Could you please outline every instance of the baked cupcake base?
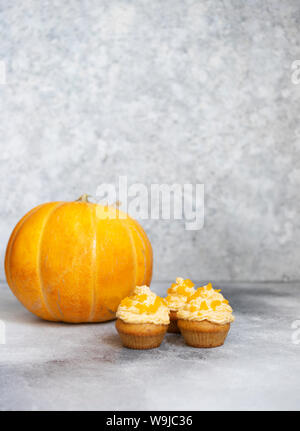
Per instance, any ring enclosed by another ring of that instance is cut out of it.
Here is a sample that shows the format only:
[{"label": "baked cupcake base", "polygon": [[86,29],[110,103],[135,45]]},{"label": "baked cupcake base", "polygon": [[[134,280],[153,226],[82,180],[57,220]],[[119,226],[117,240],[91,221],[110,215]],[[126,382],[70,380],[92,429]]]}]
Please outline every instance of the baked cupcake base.
[{"label": "baked cupcake base", "polygon": [[206,348],[210,348],[219,346],[223,345],[227,335],[230,328],[230,323],[224,324],[218,324],[207,321],[209,320],[198,321],[194,321],[188,320],[178,319],[177,323],[181,333],[182,334],[187,345],[194,347]]},{"label": "baked cupcake base", "polygon": [[170,319],[170,324],[169,324],[167,332],[170,333],[180,333],[180,331],[177,324],[177,311],[173,310],[170,310],[170,315],[169,313]]},{"label": "baked cupcake base", "polygon": [[168,327],[168,325],[161,324],[145,323],[140,324],[136,323],[128,323],[118,318],[115,325],[117,330],[119,334],[123,345],[128,348],[135,349],[150,349],[154,348],[159,347],[163,339]]}]

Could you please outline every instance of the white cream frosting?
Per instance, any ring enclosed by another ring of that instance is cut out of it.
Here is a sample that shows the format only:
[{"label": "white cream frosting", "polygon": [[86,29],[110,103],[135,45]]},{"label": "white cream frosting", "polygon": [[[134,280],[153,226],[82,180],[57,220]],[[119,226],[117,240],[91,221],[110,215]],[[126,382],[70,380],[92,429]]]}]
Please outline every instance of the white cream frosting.
[{"label": "white cream frosting", "polygon": [[195,294],[189,298],[183,308],[178,311],[177,315],[178,319],[181,319],[195,321],[200,321],[207,320],[213,323],[224,324],[229,323],[234,321],[234,317],[232,314],[232,309],[228,302],[219,291],[213,289],[210,283],[208,285],[198,288]]},{"label": "white cream frosting", "polygon": [[148,286],[136,286],[133,296],[128,297],[122,300],[117,311],[116,316],[125,322],[130,323],[144,323],[165,324],[169,324],[169,310],[164,300],[151,291]]},{"label": "white cream frosting", "polygon": [[179,309],[183,307],[189,297],[195,293],[194,284],[189,280],[185,280],[181,277],[176,277],[176,283],[172,284],[168,291],[168,295],[166,299],[167,304],[170,310],[174,311],[178,311]]}]

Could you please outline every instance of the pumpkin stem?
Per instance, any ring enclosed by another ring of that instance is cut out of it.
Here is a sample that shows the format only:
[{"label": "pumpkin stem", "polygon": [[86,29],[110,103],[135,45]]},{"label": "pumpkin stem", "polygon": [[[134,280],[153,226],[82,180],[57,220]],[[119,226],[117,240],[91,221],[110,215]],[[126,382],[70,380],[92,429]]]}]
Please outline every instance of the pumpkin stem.
[{"label": "pumpkin stem", "polygon": [[88,197],[92,196],[88,194],[82,194],[84,195],[80,196],[81,197],[77,199],[76,202],[84,202],[88,203],[89,202]]}]

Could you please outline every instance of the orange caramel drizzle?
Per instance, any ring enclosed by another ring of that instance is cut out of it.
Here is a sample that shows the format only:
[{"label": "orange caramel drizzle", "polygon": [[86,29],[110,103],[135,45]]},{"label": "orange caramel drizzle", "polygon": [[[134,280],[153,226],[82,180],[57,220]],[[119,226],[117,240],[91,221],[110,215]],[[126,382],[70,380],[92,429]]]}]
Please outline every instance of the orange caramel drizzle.
[{"label": "orange caramel drizzle", "polygon": [[182,295],[186,296],[190,295],[190,291],[187,289],[194,287],[194,283],[189,279],[185,279],[181,284],[174,283],[170,285],[172,286],[167,290],[168,294],[170,294],[174,293],[178,295]]},{"label": "orange caramel drizzle", "polygon": [[[221,300],[217,299],[215,300],[211,300],[207,299],[205,295],[204,295],[206,291],[209,291],[214,290],[214,292],[219,293],[221,292],[221,289],[213,289],[212,284],[208,282],[208,285],[201,287],[199,287],[195,293],[187,299],[187,306],[189,306],[190,313],[191,312],[199,312],[198,314],[200,315],[202,311],[206,311],[210,309],[214,311],[216,311],[218,307],[222,306],[222,304],[229,304],[229,301],[225,299]],[[197,306],[193,304],[193,300],[203,296],[203,300],[200,303],[200,305],[197,304]]]},{"label": "orange caramel drizzle", "polygon": [[137,308],[140,315],[141,314],[155,314],[161,305],[165,305],[165,303],[163,299],[157,296],[154,302],[149,304],[148,304],[144,302],[148,299],[146,294],[142,294],[140,295],[136,295],[132,297],[128,297],[122,300],[121,302],[121,306],[125,306],[123,307],[129,308],[133,306]]},{"label": "orange caramel drizzle", "polygon": [[[198,298],[198,297],[203,295],[206,291],[210,291],[213,290],[212,284],[210,283],[207,284],[209,285],[203,286],[198,288],[193,296],[194,298]],[[221,289],[215,289],[214,291],[218,293],[221,292]]]}]

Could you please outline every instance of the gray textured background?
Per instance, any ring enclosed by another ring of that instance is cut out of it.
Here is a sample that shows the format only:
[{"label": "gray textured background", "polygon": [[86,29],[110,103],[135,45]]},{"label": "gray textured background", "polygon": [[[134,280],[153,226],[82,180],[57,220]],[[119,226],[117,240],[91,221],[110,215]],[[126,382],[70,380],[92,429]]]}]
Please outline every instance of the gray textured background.
[{"label": "gray textured background", "polygon": [[0,197],[0,235],[2,260],[10,231],[21,216],[33,206],[48,200],[72,200],[84,192],[94,194],[99,183],[117,181],[119,175],[127,175],[129,183],[205,183],[205,228],[199,231],[186,231],[182,221],[143,221],[153,245],[155,256],[155,279],[172,279],[179,274],[196,279],[231,280],[287,280],[300,278],[299,251],[300,230],[298,217],[299,209],[300,156],[298,151],[300,136],[300,87],[291,83],[291,63],[300,57],[300,5],[298,0],[281,2],[267,1],[193,1],[189,0],[145,1],[78,1],[12,1],[0,0],[0,58],[6,62],[7,84],[0,86]]}]

